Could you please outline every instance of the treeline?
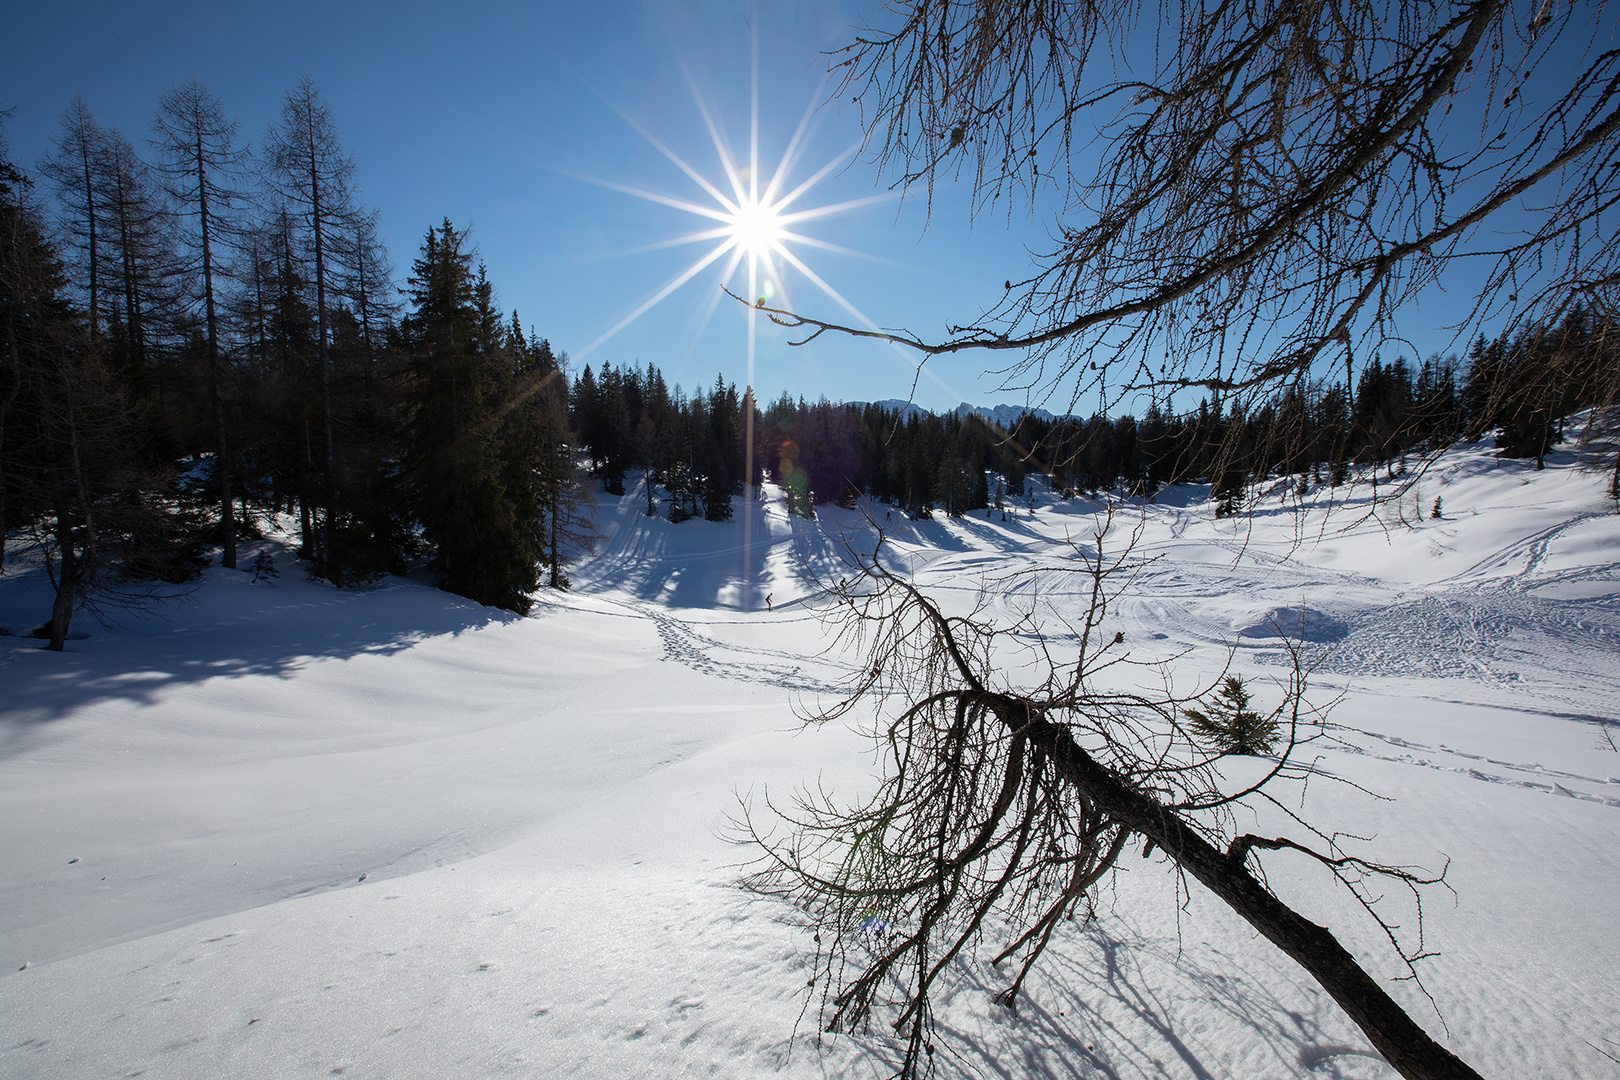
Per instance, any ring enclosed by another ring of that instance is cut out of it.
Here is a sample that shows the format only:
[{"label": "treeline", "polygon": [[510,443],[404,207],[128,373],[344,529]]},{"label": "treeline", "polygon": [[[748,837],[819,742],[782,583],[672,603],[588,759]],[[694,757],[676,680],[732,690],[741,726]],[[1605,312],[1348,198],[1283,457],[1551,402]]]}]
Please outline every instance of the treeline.
[{"label": "treeline", "polygon": [[1293,475],[1300,489],[1345,483],[1353,466],[1381,466],[1392,480],[1409,457],[1495,430],[1504,456],[1541,458],[1563,437],[1563,419],[1581,408],[1615,402],[1616,340],[1614,324],[1576,307],[1554,326],[1533,326],[1495,341],[1479,340],[1466,361],[1436,357],[1415,365],[1403,358],[1387,364],[1376,357],[1361,369],[1353,386],[1329,380],[1296,384],[1257,404],[1224,406],[1207,398],[1180,415],[1149,408],[1144,416],[1045,419],[1028,413],[1008,431],[973,414],[942,416],[869,404],[807,403],[784,395],[760,412],[723,382],[690,397],[669,389],[657,368],[580,372],[571,390],[574,424],[607,491],[621,494],[627,469],[643,469],[648,514],[662,485],[670,517],[680,521],[701,511],[712,520],[730,517],[729,496],[743,491],[743,459],[752,460],[755,484],[768,469],[796,514],[812,517],[814,505],[870,495],[915,517],[988,510],[1025,497],[1031,472],[1064,498],[1108,490],[1149,496],[1168,483],[1209,482],[1220,514],[1236,512],[1255,482]]},{"label": "treeline", "polygon": [[324,99],[308,79],[287,93],[278,119],[250,146],[217,98],[193,79],[160,97],[145,157],[123,133],[99,125],[82,99],[69,105],[51,151],[32,175],[0,156],[0,532],[38,540],[57,594],[51,618],[38,632],[59,649],[76,606],[115,598],[135,580],[189,578],[211,545],[235,568],[239,540],[259,535],[266,513],[294,513],[311,572],[340,586],[362,582],[430,556],[444,587],[489,604],[525,611],[543,573],[563,587],[562,566],[591,532],[575,476],[563,363],[543,337],[496,308],[495,293],[465,235],[447,221],[427,233],[402,296]]}]

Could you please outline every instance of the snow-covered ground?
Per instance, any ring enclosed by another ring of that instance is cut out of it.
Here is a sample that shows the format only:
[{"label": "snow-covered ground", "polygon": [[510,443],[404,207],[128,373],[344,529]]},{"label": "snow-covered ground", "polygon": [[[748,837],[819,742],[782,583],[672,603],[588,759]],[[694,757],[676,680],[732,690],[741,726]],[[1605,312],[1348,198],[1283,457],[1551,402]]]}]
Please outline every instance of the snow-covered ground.
[{"label": "snow-covered ground", "polygon": [[[306,581],[283,542],[263,541],[282,571],[272,584],[214,567],[184,602],[108,629],[85,616],[63,655],[16,636],[0,644],[0,1076],[23,1077],[882,1076],[887,1047],[879,1037],[818,1036],[804,996],[811,945],[786,909],[735,887],[744,852],[723,839],[740,799],[816,783],[852,795],[871,782],[869,746],[849,727],[800,730],[792,705],[833,689],[856,657],[831,655],[803,572],[833,569],[849,512],[793,522],[776,499],[743,504],[730,524],[646,519],[637,490],[602,503],[603,550],[571,571],[576,587],[519,619],[400,578],[349,592]],[[1262,681],[1283,660],[1279,631],[1326,651],[1312,687],[1337,703],[1317,764],[1352,784],[1311,784],[1306,815],[1367,837],[1389,861],[1449,867],[1450,886],[1427,897],[1425,985],[1391,984],[1411,1012],[1487,1077],[1620,1076],[1620,759],[1603,732],[1620,741],[1620,520],[1597,478],[1557,456],[1542,474],[1473,446],[1445,454],[1397,509],[1368,517],[1366,503],[1301,509],[1279,489],[1241,519],[1216,521],[1198,489],[1178,488],[1116,520],[1142,530],[1136,553],[1155,557],[1115,608],[1136,657],[1178,655],[1177,680],[1210,679],[1226,660]],[[990,1003],[997,976],[977,957],[937,1009],[951,1051],[943,1075],[1131,1077],[1392,1077],[1358,1032],[1299,970],[1209,897],[1181,892],[1166,863],[1131,858],[1103,896],[1103,917],[1056,943],[1016,1018]],[[1096,505],[1038,498],[1035,513],[896,524],[892,543],[928,590],[959,607],[992,585],[991,612],[1014,610],[1028,581],[995,583],[1090,540]],[[1307,867],[1270,856],[1273,884],[1310,916],[1331,923],[1376,970],[1394,974],[1376,931]],[[21,635],[48,612],[43,575],[9,566],[0,588],[0,624]]]}]

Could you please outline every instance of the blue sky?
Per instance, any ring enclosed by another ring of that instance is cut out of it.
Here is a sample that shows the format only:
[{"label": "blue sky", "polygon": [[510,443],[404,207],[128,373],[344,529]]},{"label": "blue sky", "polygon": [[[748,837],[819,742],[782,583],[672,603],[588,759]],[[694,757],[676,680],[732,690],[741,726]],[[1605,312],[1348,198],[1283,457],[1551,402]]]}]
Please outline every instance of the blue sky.
[{"label": "blue sky", "polygon": [[[26,5],[8,15],[10,39],[29,43],[0,72],[0,105],[14,109],[6,134],[13,158],[29,169],[44,154],[73,93],[81,93],[101,124],[119,128],[143,151],[157,97],[165,88],[194,75],[220,96],[246,136],[258,143],[287,88],[307,73],[319,85],[357,167],[362,198],[380,211],[384,236],[402,279],[428,227],[445,218],[470,228],[503,304],[570,354],[580,354],[715,244],[639,250],[715,224],[589,181],[600,180],[712,206],[702,189],[636,130],[639,125],[722,190],[728,186],[698,103],[701,97],[742,165],[747,162],[752,40],[758,45],[761,172],[774,168],[808,108],[828,99],[823,52],[844,43],[857,12],[845,4],[787,3],[747,2],[619,0],[590,4],[516,3],[196,4],[64,3]],[[862,258],[801,246],[795,249],[817,275],[875,322],[933,334],[982,310],[1029,261],[1026,246],[1045,236],[1032,219],[971,223],[960,190],[938,191],[932,222],[916,200],[891,199],[797,226],[805,235],[869,256]],[[655,363],[685,388],[747,378],[745,313],[734,300],[711,304],[723,258],[575,363]],[[801,349],[760,320],[754,382],[763,400],[783,391],[835,400],[907,397],[916,361],[885,345],[827,337]],[[859,119],[846,104],[816,107],[787,182],[797,185],[860,141]],[[930,361],[916,398],[928,408],[1013,399],[980,375],[983,358]],[[873,166],[856,158],[834,170],[794,204],[802,210],[867,199],[886,190]],[[790,300],[817,314],[845,319],[847,312],[791,268],[784,277]]]},{"label": "blue sky", "polygon": [[[377,208],[398,275],[402,280],[427,228],[446,218],[471,230],[503,305],[582,363],[655,364],[687,388],[748,379],[746,312],[729,298],[713,305],[721,259],[614,336],[597,342],[714,244],[648,248],[714,224],[677,209],[638,198],[592,180],[703,204],[710,198],[641,132],[649,133],[713,184],[727,186],[698,101],[707,106],[733,154],[747,164],[752,49],[758,43],[761,171],[774,168],[809,106],[818,104],[787,182],[795,185],[860,142],[859,117],[847,103],[828,102],[825,52],[841,46],[873,3],[770,0],[602,0],[580,3],[126,3],[59,2],[13,6],[6,19],[13,50],[0,74],[0,106],[14,109],[6,131],[13,158],[29,168],[44,154],[73,93],[81,93],[98,119],[143,147],[158,94],[194,75],[220,96],[246,136],[258,143],[288,88],[307,74],[320,86],[357,168],[363,200]],[[816,274],[875,323],[938,338],[949,324],[967,322],[1000,297],[1002,280],[1027,276],[1030,249],[1044,246],[1048,218],[1026,211],[972,221],[963,186],[937,187],[931,217],[918,198],[893,199],[803,224],[801,232],[866,258],[802,246],[795,249]],[[760,323],[753,381],[763,401],[785,390],[815,400],[903,398],[912,394],[915,357],[890,346],[827,335],[805,348],[789,348],[788,333]],[[930,360],[914,399],[928,408],[1024,401],[982,373],[997,358],[972,353]],[[888,190],[873,166],[857,154],[800,198],[798,209],[869,199]],[[845,320],[849,314],[795,269],[785,273],[789,303],[809,314]],[[1450,343],[1434,330],[1453,306],[1441,296],[1399,328],[1423,353]]]}]

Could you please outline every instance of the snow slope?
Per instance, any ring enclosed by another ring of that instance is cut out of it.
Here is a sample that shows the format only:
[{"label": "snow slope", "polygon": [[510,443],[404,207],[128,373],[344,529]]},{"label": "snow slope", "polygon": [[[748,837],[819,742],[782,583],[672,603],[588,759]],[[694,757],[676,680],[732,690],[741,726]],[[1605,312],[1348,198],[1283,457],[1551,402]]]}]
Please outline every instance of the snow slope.
[{"label": "snow slope", "polygon": [[[798,730],[793,701],[833,689],[857,658],[830,654],[805,572],[837,572],[836,536],[859,527],[853,512],[792,521],[777,498],[744,503],[730,524],[649,520],[635,488],[602,504],[603,550],[571,572],[577,587],[519,620],[402,578],[347,592],[304,580],[284,543],[266,540],[283,572],[271,585],[215,568],[181,604],[107,629],[86,618],[64,655],[0,637],[0,1076],[10,1077],[880,1076],[888,1049],[881,1037],[818,1037],[802,993],[810,944],[788,911],[734,887],[742,852],[723,838],[739,799],[815,783],[853,795],[872,775],[868,746],[849,728]],[[1176,679],[1210,678],[1227,660],[1261,680],[1282,661],[1281,632],[1326,650],[1313,685],[1324,698],[1341,693],[1317,767],[1354,784],[1312,783],[1306,814],[1365,836],[1389,859],[1451,869],[1426,906],[1428,1000],[1409,982],[1391,990],[1485,1076],[1620,1077],[1620,759],[1603,737],[1620,738],[1620,526],[1597,478],[1556,457],[1542,474],[1469,446],[1445,454],[1399,508],[1372,515],[1362,487],[1347,502],[1270,493],[1247,519],[1216,521],[1193,489],[1119,512],[1114,536],[1139,527],[1138,555],[1155,556],[1115,609],[1136,656],[1180,656]],[[1097,921],[1057,943],[1016,1019],[989,1003],[998,976],[976,959],[938,1011],[952,1048],[944,1075],[1129,1077],[1393,1076],[1313,983],[1237,920],[1152,860],[1127,860]],[[893,550],[934,594],[963,607],[989,584],[991,612],[1012,613],[1036,584],[1060,612],[1075,602],[1072,576],[1005,577],[1092,542],[1096,505],[1039,498],[1034,513],[894,524]],[[1274,855],[1271,881],[1310,916],[1332,923],[1373,967],[1394,975],[1371,927],[1308,868]],[[47,610],[41,574],[8,572],[0,587],[0,625],[23,633]],[[1418,519],[1439,494],[1445,516]]]}]

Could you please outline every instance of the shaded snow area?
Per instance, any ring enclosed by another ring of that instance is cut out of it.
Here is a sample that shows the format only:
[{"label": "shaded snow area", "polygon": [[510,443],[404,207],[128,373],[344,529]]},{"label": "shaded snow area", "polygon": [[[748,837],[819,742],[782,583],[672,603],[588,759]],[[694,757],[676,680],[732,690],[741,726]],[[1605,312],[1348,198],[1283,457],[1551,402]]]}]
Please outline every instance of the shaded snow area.
[{"label": "shaded snow area", "polygon": [[[282,536],[246,546],[274,554],[281,575],[268,583],[214,567],[183,600],[108,627],[82,615],[63,655],[16,635],[0,645],[0,1077],[884,1077],[893,1049],[879,1034],[820,1036],[804,995],[813,945],[792,910],[736,886],[747,853],[723,838],[741,799],[817,785],[849,799],[870,788],[874,760],[856,726],[800,730],[793,707],[834,689],[860,658],[832,653],[807,572],[839,576],[838,534],[860,528],[854,511],[792,521],[772,488],[725,524],[647,519],[636,487],[602,500],[600,553],[570,570],[576,586],[518,619],[402,578],[344,592],[307,580]],[[1196,487],[1120,509],[1111,544],[1137,528],[1146,566],[1109,615],[1138,658],[1174,657],[1178,689],[1215,678],[1228,658],[1264,698],[1294,639],[1318,657],[1312,699],[1338,702],[1308,753],[1318,776],[1287,809],[1359,837],[1384,861],[1448,869],[1449,886],[1426,893],[1424,985],[1389,983],[1408,1011],[1487,1077],[1620,1076],[1620,752],[1620,630],[1620,521],[1596,477],[1555,456],[1544,473],[1469,446],[1442,456],[1400,503],[1371,514],[1364,485],[1331,510],[1277,487],[1241,519],[1217,521]],[[939,1005],[941,1077],[1393,1077],[1358,1031],[1296,966],[1162,861],[1132,854],[1099,899],[1098,919],[1066,924],[1012,1015],[989,1000],[1005,982],[981,954],[965,960]],[[1006,578],[1092,543],[1097,504],[1036,497],[1034,512],[909,523],[881,504],[866,509],[892,530],[892,557],[951,610],[966,611],[988,587],[988,615],[1016,616],[1031,591],[1076,614],[1083,580],[1063,573]],[[1283,852],[1264,859],[1272,886],[1386,977],[1399,974],[1377,929],[1307,861]],[[0,584],[0,625],[21,636],[49,612],[45,577],[21,549]]]}]

